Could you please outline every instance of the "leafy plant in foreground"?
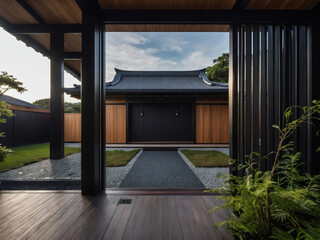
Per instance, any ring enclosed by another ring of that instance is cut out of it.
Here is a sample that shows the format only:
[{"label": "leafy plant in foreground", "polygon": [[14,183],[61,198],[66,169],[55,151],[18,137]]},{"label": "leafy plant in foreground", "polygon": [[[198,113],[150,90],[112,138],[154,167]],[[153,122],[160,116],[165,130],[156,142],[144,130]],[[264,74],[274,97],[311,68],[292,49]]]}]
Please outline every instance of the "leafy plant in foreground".
[{"label": "leafy plant in foreground", "polygon": [[[256,166],[255,158],[257,154],[253,153],[248,157],[246,163],[238,166],[237,171],[242,170],[245,176],[239,176],[231,175],[225,178],[228,188],[217,189],[223,194],[219,198],[224,200],[225,203],[209,211],[213,212],[219,209],[231,209],[233,213],[228,220],[216,224],[216,226],[224,226],[231,231],[236,238],[241,239],[320,239],[320,175],[312,176],[308,174],[301,173],[300,169],[302,164],[300,160],[301,153],[297,152],[292,149],[293,144],[289,139],[296,129],[305,123],[309,123],[313,120],[319,120],[318,116],[320,112],[320,101],[313,101],[314,105],[310,107],[291,107],[287,108],[284,114],[283,127],[275,125],[273,126],[279,130],[279,144],[277,150],[263,157],[263,159],[273,155],[273,166],[271,171],[262,172]],[[300,117],[294,120],[290,120],[294,111],[301,112]]]}]

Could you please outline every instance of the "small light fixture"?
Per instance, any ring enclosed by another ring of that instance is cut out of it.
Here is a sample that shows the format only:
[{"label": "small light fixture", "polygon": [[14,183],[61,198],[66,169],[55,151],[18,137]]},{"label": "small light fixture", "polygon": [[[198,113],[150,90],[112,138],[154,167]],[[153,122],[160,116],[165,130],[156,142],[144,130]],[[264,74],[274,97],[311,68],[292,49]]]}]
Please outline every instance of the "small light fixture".
[{"label": "small light fixture", "polygon": [[176,116],[179,116],[179,112],[177,110],[176,112]]},{"label": "small light fixture", "polygon": [[141,112],[140,115],[142,118],[144,116],[143,112]]}]

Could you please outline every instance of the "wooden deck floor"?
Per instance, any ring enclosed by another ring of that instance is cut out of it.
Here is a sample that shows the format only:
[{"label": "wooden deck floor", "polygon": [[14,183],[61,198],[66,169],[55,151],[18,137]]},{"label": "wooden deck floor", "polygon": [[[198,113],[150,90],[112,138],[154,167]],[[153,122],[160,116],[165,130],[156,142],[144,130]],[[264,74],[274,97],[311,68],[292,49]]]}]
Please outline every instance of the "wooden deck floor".
[{"label": "wooden deck floor", "polygon": [[[103,194],[93,197],[85,197],[75,192],[6,192],[0,194],[0,239],[95,239],[190,239],[194,240],[203,239],[233,239],[230,234],[222,230],[217,233],[211,223],[225,219],[225,215],[222,211],[210,216],[207,211],[218,203],[213,195],[198,195],[194,196],[182,195],[133,195]],[[132,204],[117,204],[120,198],[132,199]]]}]

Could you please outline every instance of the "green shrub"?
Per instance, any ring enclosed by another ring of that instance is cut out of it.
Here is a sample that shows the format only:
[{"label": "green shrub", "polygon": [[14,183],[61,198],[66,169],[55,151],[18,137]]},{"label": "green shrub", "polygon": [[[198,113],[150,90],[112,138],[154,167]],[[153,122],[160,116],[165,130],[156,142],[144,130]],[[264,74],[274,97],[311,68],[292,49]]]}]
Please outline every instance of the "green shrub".
[{"label": "green shrub", "polygon": [[7,157],[8,157],[11,152],[12,151],[5,146],[2,146],[0,143],[0,162],[2,161]]},{"label": "green shrub", "polygon": [[[284,127],[273,126],[279,130],[279,145],[277,151],[267,154],[273,156],[273,166],[271,170],[265,172],[258,170],[256,159],[260,157],[257,153],[252,153],[247,159],[246,163],[238,166],[235,170],[240,170],[244,172],[243,176],[238,176],[232,175],[224,177],[228,187],[222,189],[218,189],[222,194],[219,198],[223,199],[225,203],[211,210],[213,212],[218,209],[231,209],[233,213],[229,219],[215,225],[220,226],[225,225],[233,234],[237,239],[320,239],[320,175],[312,176],[308,174],[301,173],[300,169],[302,164],[300,160],[301,153],[296,153],[292,148],[293,143],[289,141],[290,136],[302,124],[307,123],[315,119],[319,120],[317,116],[320,112],[320,101],[313,101],[314,105],[310,107],[289,107],[284,114]],[[302,112],[301,116],[297,119],[290,121],[293,111],[298,109]]]}]

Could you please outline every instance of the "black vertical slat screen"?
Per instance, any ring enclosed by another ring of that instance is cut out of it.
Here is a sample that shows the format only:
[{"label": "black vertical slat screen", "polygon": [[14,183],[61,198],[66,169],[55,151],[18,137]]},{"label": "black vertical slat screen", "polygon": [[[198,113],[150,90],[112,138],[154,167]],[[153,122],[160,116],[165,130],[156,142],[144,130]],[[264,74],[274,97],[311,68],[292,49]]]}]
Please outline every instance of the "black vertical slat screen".
[{"label": "black vertical slat screen", "polygon": [[[274,27],[270,25],[268,26],[267,43],[268,43],[267,50],[268,65],[267,67],[268,71],[267,84],[267,109],[268,113],[274,113],[274,75],[275,77],[274,68]],[[274,150],[274,130],[272,126],[274,122],[274,115],[272,114],[267,114],[267,148],[267,153],[268,153]],[[271,169],[273,164],[271,154],[268,158],[267,165],[267,169],[269,170]]]},{"label": "black vertical slat screen", "polygon": [[[230,127],[231,131],[230,138],[230,157],[242,163],[244,158],[252,152],[260,152],[260,167],[263,171],[272,169],[274,155],[270,155],[267,159],[263,159],[268,153],[277,150],[279,138],[279,132],[271,126],[274,124],[281,125],[283,113],[287,106],[296,105],[305,106],[311,104],[310,90],[311,72],[310,62],[311,58],[311,31],[308,31],[309,27],[304,25],[295,26],[291,25],[232,25],[230,37],[230,81]],[[298,130],[293,138],[296,142],[296,149],[302,152],[302,158],[305,164],[304,170],[310,171],[311,151],[308,147],[311,143],[311,132],[310,127],[305,126]]]},{"label": "black vertical slat screen", "polygon": [[239,84],[239,96],[238,100],[239,104],[239,140],[238,140],[240,148],[239,149],[239,162],[242,163],[244,162],[244,133],[244,81],[245,74],[244,65],[245,57],[244,50],[245,52],[244,38],[244,34],[245,32],[243,28],[240,29],[239,44],[239,68],[238,73],[239,71],[239,78],[238,76],[239,81],[238,86]]},{"label": "black vertical slat screen", "polygon": [[[267,95],[266,91],[267,87],[267,55],[266,48],[267,50],[266,30],[266,26],[261,26],[261,65],[260,63],[261,68],[261,72],[260,93],[260,99],[261,103],[260,110],[261,114],[260,118],[261,120],[260,124],[261,134],[261,147],[260,152],[261,156],[265,156],[267,153],[267,99]],[[266,159],[261,159],[260,164],[261,169],[266,169],[267,165]]]},{"label": "black vertical slat screen", "polygon": [[252,126],[253,126],[252,131],[253,152],[259,152],[259,140],[260,136],[259,131],[259,79],[260,81],[259,73],[260,75],[259,58],[260,53],[259,48],[260,39],[259,36],[259,26],[257,25],[253,27],[253,64],[252,62],[253,70],[253,76],[252,83],[253,81],[252,96],[253,94],[252,101],[252,106],[253,104],[252,113],[253,117]]},{"label": "black vertical slat screen", "polygon": [[251,50],[252,45],[251,30],[252,26],[248,25],[246,28],[245,39],[245,44],[246,48],[245,52],[246,56],[245,67],[245,97],[244,95],[246,105],[245,112],[245,128],[246,132],[245,135],[245,139],[250,139],[250,143],[249,141],[245,141],[245,145],[246,149],[245,154],[249,156],[252,151],[251,138],[252,136],[251,131],[252,127],[252,123],[251,119],[252,119],[251,111],[252,107],[251,96],[252,90],[251,92],[252,81],[251,77],[252,71],[252,48]]}]

